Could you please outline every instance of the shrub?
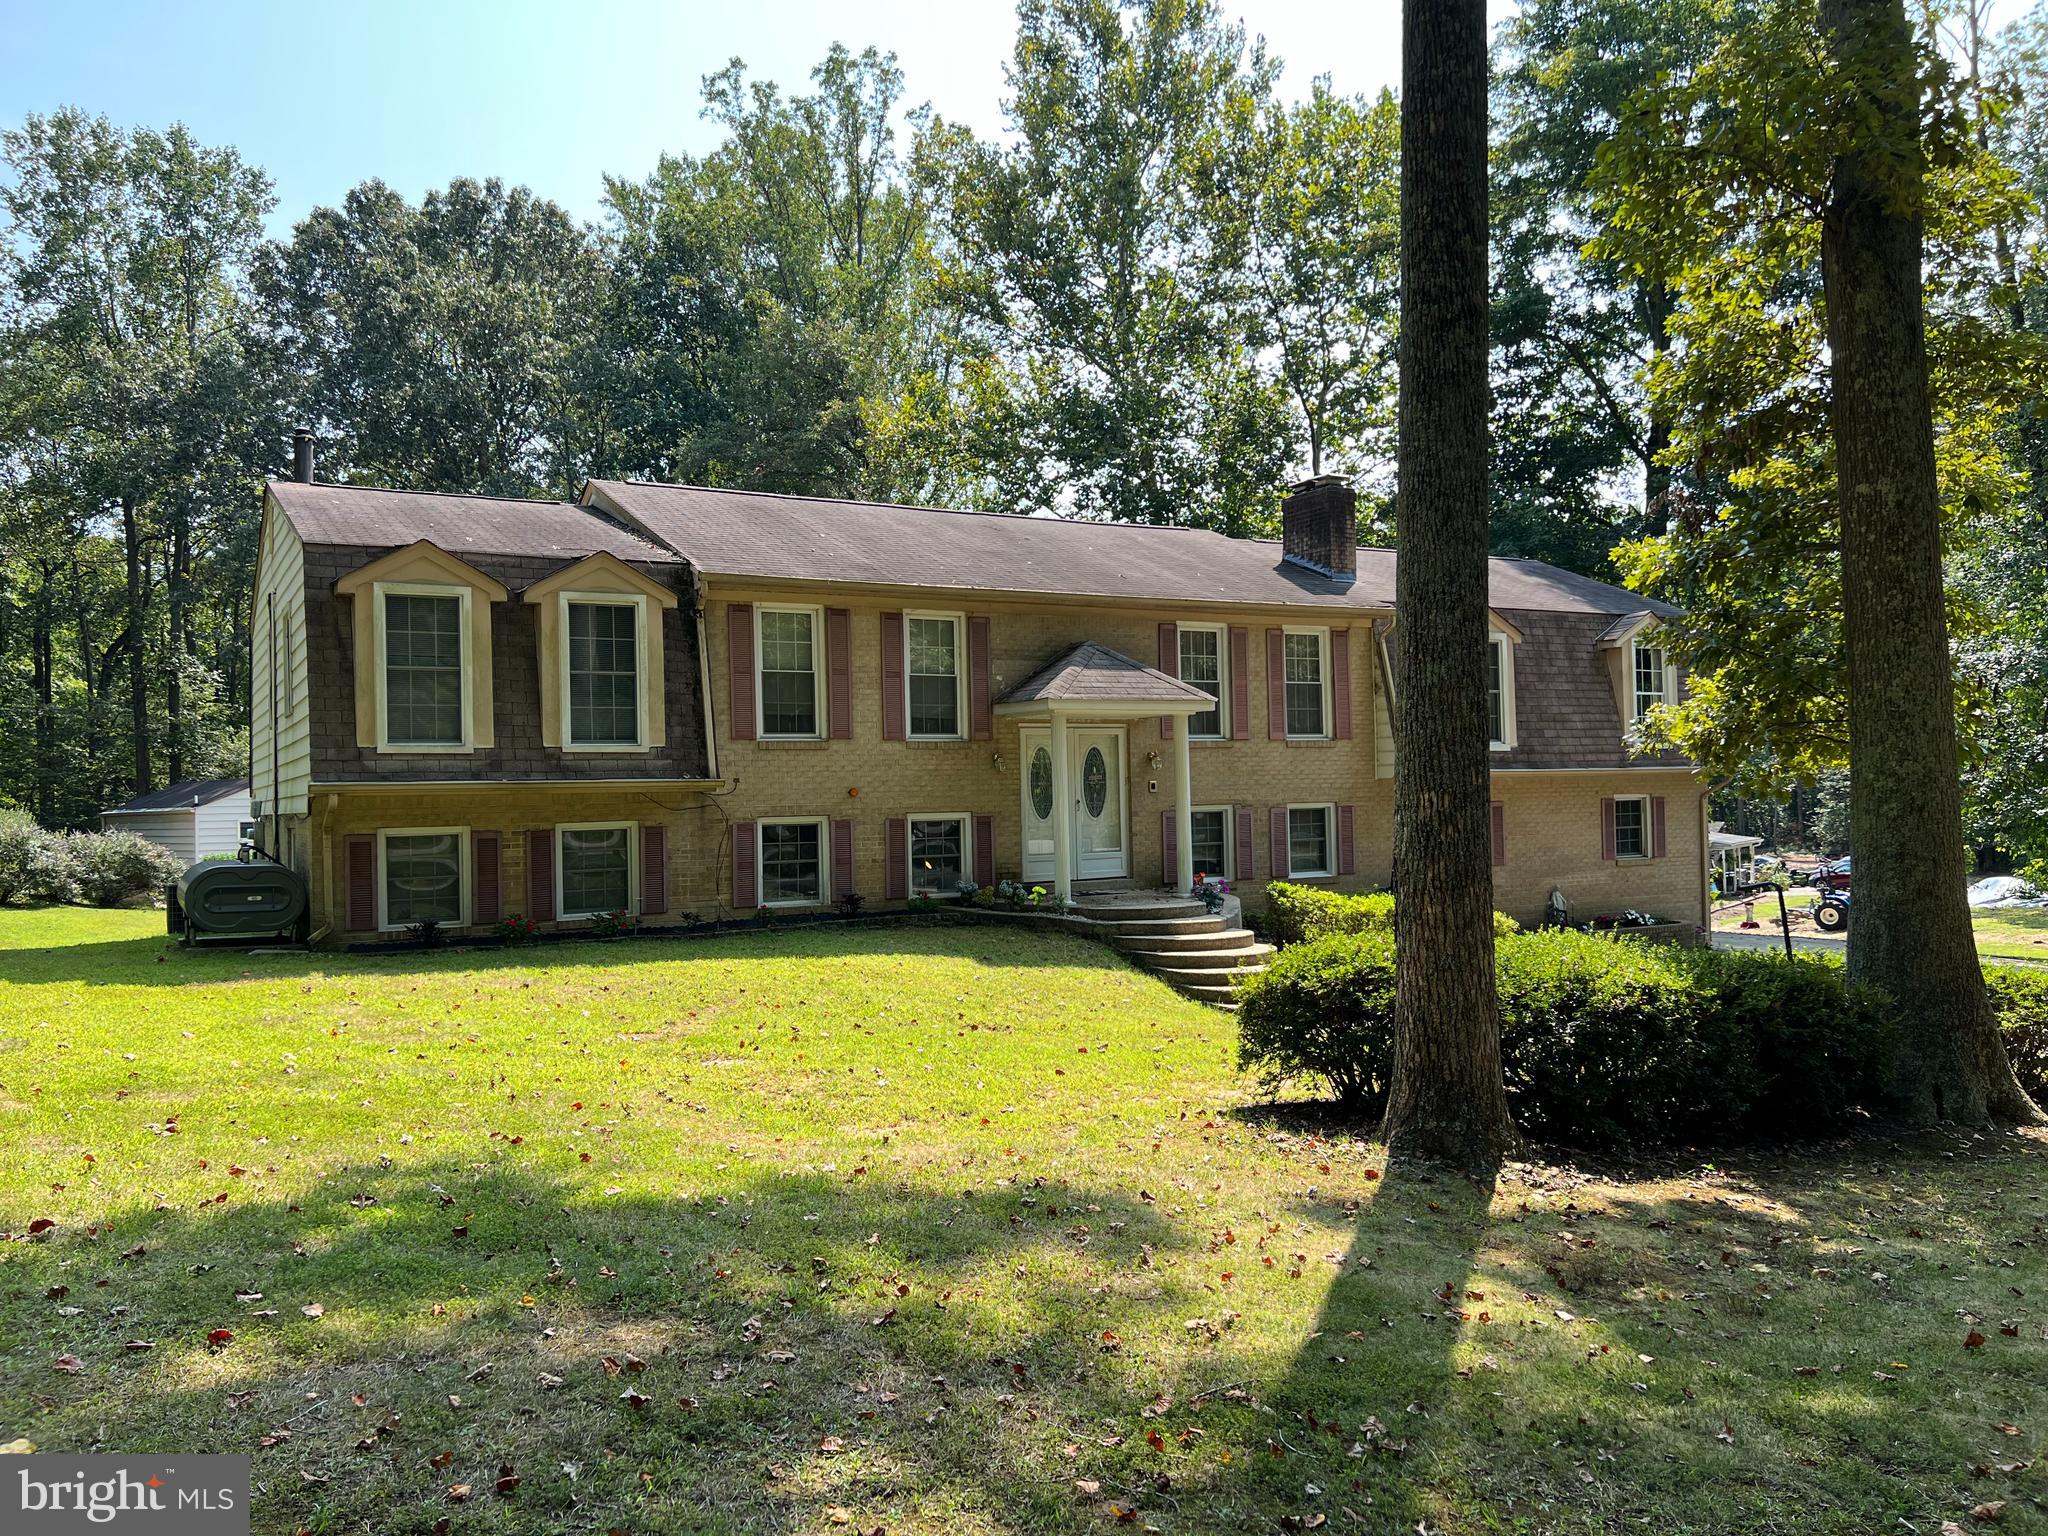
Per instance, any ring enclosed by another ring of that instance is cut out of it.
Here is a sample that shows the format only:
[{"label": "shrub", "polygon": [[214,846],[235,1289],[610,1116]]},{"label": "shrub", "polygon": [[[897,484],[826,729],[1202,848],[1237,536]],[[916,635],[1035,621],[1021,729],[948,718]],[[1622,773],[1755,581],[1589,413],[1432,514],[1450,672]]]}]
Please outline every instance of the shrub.
[{"label": "shrub", "polygon": [[76,899],[90,906],[113,907],[144,897],[153,898],[182,874],[185,864],[167,849],[132,834],[121,832],[80,832],[64,838],[64,852],[77,892]]},{"label": "shrub", "polygon": [[[1341,933],[1392,932],[1394,920],[1394,896],[1384,892],[1357,894],[1339,892],[1276,880],[1267,886],[1268,922],[1274,943],[1284,946]],[[1496,939],[1521,931],[1518,924],[1503,913],[1494,913],[1494,931]]]},{"label": "shrub", "polygon": [[17,810],[0,811],[0,904],[38,904],[75,902],[78,893],[64,849],[62,836],[42,829],[31,815]]},{"label": "shrub", "polygon": [[1320,1078],[1348,1105],[1361,1106],[1383,1098],[1391,1065],[1395,977],[1393,935],[1386,931],[1332,934],[1283,948],[1264,971],[1248,978],[1239,989],[1239,1065],[1257,1071],[1269,1090],[1292,1077]]},{"label": "shrub", "polygon": [[[1788,962],[1771,955],[1682,949],[1561,931],[1510,935],[1496,945],[1506,1084],[1519,1125],[1538,1138],[1587,1145],[1646,1139],[1731,1139],[1812,1135],[1877,1101],[1893,1051],[1891,1026],[1878,996],[1844,986],[1840,966],[1821,956]],[[1391,936],[1382,933],[1332,936],[1293,947],[1241,989],[1239,1065],[1258,1072],[1269,1086],[1293,1076],[1320,1080],[1357,1108],[1384,1098],[1392,1061],[1394,972]]]},{"label": "shrub", "polygon": [[2025,966],[1985,966],[1985,980],[2015,1074],[2038,1105],[2048,1101],[2048,971]]}]

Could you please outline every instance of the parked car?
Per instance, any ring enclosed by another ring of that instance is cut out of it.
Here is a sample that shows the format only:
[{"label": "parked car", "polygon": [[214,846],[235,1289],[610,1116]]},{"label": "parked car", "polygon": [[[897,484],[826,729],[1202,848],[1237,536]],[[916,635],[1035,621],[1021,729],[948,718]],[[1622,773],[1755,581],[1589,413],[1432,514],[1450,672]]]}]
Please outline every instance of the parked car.
[{"label": "parked car", "polygon": [[2048,897],[2036,886],[2016,876],[2003,875],[1986,877],[1968,887],[1967,900],[1971,908],[1986,909],[2017,908],[2040,908],[2048,905]]},{"label": "parked car", "polygon": [[1847,889],[1826,889],[1812,909],[1813,919],[1817,928],[1830,934],[1845,932],[1849,926],[1851,897]]},{"label": "parked car", "polygon": [[1809,875],[1807,883],[1823,891],[1846,890],[1850,887],[1852,856],[1845,856],[1837,860],[1821,864]]}]

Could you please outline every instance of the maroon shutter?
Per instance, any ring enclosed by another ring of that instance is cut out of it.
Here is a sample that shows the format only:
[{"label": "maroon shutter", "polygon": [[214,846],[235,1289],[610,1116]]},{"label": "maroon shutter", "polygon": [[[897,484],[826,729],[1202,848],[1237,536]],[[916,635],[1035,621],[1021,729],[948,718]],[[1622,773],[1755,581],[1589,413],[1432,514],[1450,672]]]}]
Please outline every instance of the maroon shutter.
[{"label": "maroon shutter", "polygon": [[754,821],[740,821],[732,824],[732,904],[735,910],[751,909],[758,905],[757,882],[757,827]]},{"label": "maroon shutter", "polygon": [[971,616],[968,621],[969,685],[971,723],[971,739],[986,740],[993,738],[990,646],[991,622],[988,616]]},{"label": "maroon shutter", "polygon": [[888,818],[885,824],[885,900],[902,900],[908,898],[908,860],[907,825],[904,817]]},{"label": "maroon shutter", "polygon": [[1269,859],[1273,879],[1284,880],[1291,876],[1291,852],[1288,834],[1288,813],[1286,807],[1273,807],[1269,814]]},{"label": "maroon shutter", "polygon": [[1611,797],[1605,797],[1600,802],[1600,835],[1601,857],[1604,861],[1615,861],[1616,855],[1615,800]]},{"label": "maroon shutter", "polygon": [[[1158,670],[1170,677],[1179,678],[1179,659],[1177,625],[1173,623],[1161,623],[1157,626],[1158,640]],[[1174,733],[1174,717],[1168,715],[1159,717],[1159,728],[1162,740],[1172,740]]]},{"label": "maroon shutter", "polygon": [[974,864],[971,876],[980,886],[992,886],[995,861],[994,840],[994,819],[992,815],[976,815],[973,819],[974,844],[973,849]]},{"label": "maroon shutter", "polygon": [[1350,674],[1350,643],[1348,630],[1333,630],[1330,635],[1332,696],[1334,701],[1333,718],[1333,737],[1337,740],[1350,740],[1352,735],[1352,704]]},{"label": "maroon shutter", "polygon": [[1504,802],[1492,801],[1490,805],[1491,863],[1496,868],[1505,866],[1507,859]]},{"label": "maroon shutter", "polygon": [[552,829],[531,829],[527,834],[527,917],[535,923],[555,920],[554,859],[554,834]]},{"label": "maroon shutter", "polygon": [[[1286,739],[1285,674],[1283,630],[1270,627],[1267,631],[1267,691],[1269,739],[1282,740]],[[1276,872],[1281,867],[1276,857]]]},{"label": "maroon shutter", "polygon": [[841,900],[854,892],[854,822],[849,819],[837,819],[831,823],[833,897]]},{"label": "maroon shutter", "polygon": [[376,839],[370,835],[350,835],[345,838],[345,924],[349,931],[373,931],[376,927]]},{"label": "maroon shutter", "polygon": [[850,612],[842,608],[828,608],[825,612],[825,626],[827,661],[827,702],[830,738],[849,739],[853,736],[850,665],[851,655]]},{"label": "maroon shutter", "polygon": [[1355,872],[1354,806],[1348,804],[1337,807],[1338,833],[1338,874],[1349,876]]},{"label": "maroon shutter", "polygon": [[1653,836],[1653,857],[1661,859],[1667,856],[1667,833],[1666,802],[1664,797],[1653,797],[1651,801]]},{"label": "maroon shutter", "polygon": [[1170,887],[1176,886],[1178,874],[1177,847],[1177,827],[1176,812],[1170,809],[1161,812],[1162,836],[1162,866],[1165,884]]},{"label": "maroon shutter", "polygon": [[472,923],[477,926],[490,926],[500,922],[502,915],[501,838],[497,832],[472,833],[473,880]]},{"label": "maroon shutter", "polygon": [[883,740],[901,741],[906,739],[906,709],[904,675],[904,619],[900,612],[885,612],[880,617],[881,674]]},{"label": "maroon shutter", "polygon": [[640,829],[641,841],[641,883],[640,910],[643,915],[664,914],[668,911],[665,827],[659,824],[642,824]]},{"label": "maroon shutter", "polygon": [[755,694],[754,627],[753,607],[749,604],[728,604],[729,713],[728,734],[732,740],[755,740],[757,736],[757,711]]},{"label": "maroon shutter", "polygon": [[1233,817],[1237,851],[1236,879],[1241,882],[1254,880],[1256,876],[1255,857],[1255,831],[1253,807],[1242,805],[1234,808]]},{"label": "maroon shutter", "polygon": [[1230,714],[1232,739],[1248,740],[1251,733],[1249,697],[1249,633],[1246,628],[1234,626],[1229,629],[1230,659]]}]

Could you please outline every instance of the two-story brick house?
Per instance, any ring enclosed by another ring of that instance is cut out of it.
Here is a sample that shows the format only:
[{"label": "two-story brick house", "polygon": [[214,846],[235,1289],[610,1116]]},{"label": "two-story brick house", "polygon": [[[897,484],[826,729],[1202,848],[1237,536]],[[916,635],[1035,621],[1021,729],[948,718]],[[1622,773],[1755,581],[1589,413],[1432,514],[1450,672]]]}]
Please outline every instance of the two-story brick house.
[{"label": "two-story brick house", "polygon": [[[854,893],[879,906],[1009,877],[1067,892],[1118,880],[1184,889],[1196,872],[1226,876],[1250,899],[1275,876],[1360,889],[1386,887],[1391,874],[1393,554],[1356,547],[1353,493],[1330,477],[1294,489],[1281,542],[1233,540],[1206,531],[981,514],[628,482],[591,482],[578,504],[428,495],[312,483],[308,477],[268,487],[254,608],[253,792],[263,845],[308,878],[315,931],[323,941],[367,941],[425,920],[476,931],[512,915],[572,927],[621,909],[645,923],[829,906]],[[1693,924],[1706,917],[1704,792],[1691,764],[1630,754],[1631,721],[1679,688],[1656,631],[1671,612],[1623,590],[1531,561],[1494,560],[1488,687],[1496,738],[1492,813],[1497,906],[1534,920],[1556,887],[1581,915],[1633,906]]]}]

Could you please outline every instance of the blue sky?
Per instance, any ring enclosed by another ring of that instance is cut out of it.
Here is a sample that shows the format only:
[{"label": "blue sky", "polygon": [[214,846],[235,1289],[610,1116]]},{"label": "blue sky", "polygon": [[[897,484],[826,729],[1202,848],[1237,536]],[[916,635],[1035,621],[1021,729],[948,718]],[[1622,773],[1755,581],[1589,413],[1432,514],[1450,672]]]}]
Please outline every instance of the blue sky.
[{"label": "blue sky", "polygon": [[[1003,67],[1015,34],[1009,0],[957,0],[949,5],[877,0],[852,5],[811,0],[556,0],[361,0],[339,5],[316,0],[151,0],[0,0],[0,125],[70,103],[129,125],[185,122],[202,141],[234,144],[276,181],[278,230],[373,175],[413,197],[458,175],[498,176],[554,198],[580,217],[597,216],[603,174],[645,175],[663,151],[704,151],[717,135],[700,117],[699,79],[738,54],[756,75],[798,88],[832,41],[896,50],[907,77],[907,96],[992,137],[1002,128]],[[1225,8],[1288,63],[1282,86],[1296,95],[1320,72],[1349,92],[1397,82],[1399,0],[1226,0]]]}]

